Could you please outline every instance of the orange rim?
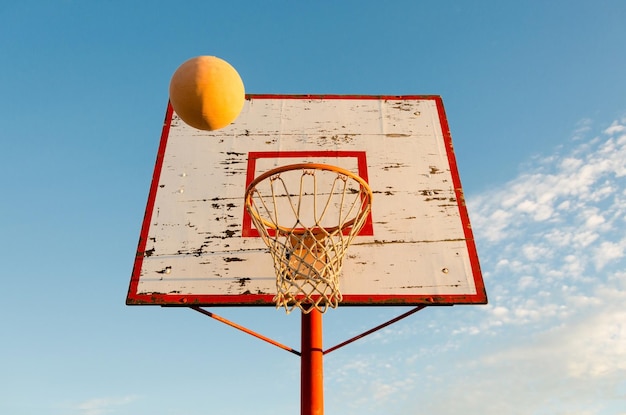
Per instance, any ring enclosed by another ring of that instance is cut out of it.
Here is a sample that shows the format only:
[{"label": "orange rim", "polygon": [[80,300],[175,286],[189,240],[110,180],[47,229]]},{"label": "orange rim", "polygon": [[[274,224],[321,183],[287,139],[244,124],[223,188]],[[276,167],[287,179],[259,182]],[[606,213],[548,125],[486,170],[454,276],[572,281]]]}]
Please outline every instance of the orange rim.
[{"label": "orange rim", "polygon": [[[362,193],[366,200],[363,206],[370,206],[373,196],[372,190],[369,185],[364,179],[350,171],[336,166],[316,163],[300,163],[290,165],[280,166],[264,173],[255,178],[248,186],[245,193],[245,205],[249,213],[266,226],[280,233],[291,233],[302,234],[307,232],[307,230],[300,230],[284,227],[270,222],[262,218],[256,213],[256,209],[252,209],[252,194],[258,184],[263,181],[273,176],[287,171],[300,170],[316,170],[329,171],[346,176],[358,182],[361,188],[366,191]],[[329,233],[335,232],[339,229],[343,230],[353,225],[358,216],[348,221],[341,226],[337,226],[330,228],[325,228],[319,227],[308,230],[315,234],[314,229],[322,229]]]}]

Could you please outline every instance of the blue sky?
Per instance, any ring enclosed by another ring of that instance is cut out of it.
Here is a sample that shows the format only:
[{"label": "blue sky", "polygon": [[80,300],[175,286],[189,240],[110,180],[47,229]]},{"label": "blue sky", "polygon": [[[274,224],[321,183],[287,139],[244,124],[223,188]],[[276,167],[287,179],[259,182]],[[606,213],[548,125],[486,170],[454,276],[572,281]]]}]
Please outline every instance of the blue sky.
[{"label": "blue sky", "polygon": [[[385,330],[328,355],[325,361],[326,412],[347,414],[545,414],[626,415],[626,238],[623,231],[626,224],[626,3],[618,0],[570,1],[419,1],[268,2],[56,1],[26,0],[0,5],[0,100],[2,156],[0,167],[0,237],[2,300],[0,307],[0,412],[15,415],[45,414],[71,415],[291,413],[299,412],[299,361],[296,357],[184,308],[126,307],[124,303],[165,110],[170,76],[179,64],[193,55],[218,55],[237,67],[249,93],[422,94],[443,95],[490,300],[489,306],[429,308]],[[299,349],[299,319],[271,309],[218,309],[213,311]],[[331,346],[405,311],[401,309],[334,309],[325,315],[325,345]]]}]

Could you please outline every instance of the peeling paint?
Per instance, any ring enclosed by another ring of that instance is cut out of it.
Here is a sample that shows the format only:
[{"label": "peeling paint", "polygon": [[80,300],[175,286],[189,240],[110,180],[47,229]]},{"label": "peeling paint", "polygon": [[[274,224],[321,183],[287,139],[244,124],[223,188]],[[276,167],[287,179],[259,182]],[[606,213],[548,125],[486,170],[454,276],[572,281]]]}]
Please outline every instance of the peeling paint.
[{"label": "peeling paint", "polygon": [[438,167],[434,166],[429,166],[430,172],[430,174],[438,174],[442,173]]},{"label": "peeling paint", "polygon": [[226,262],[242,262],[246,260],[241,258],[235,257],[227,257],[222,259]]},{"label": "peeling paint", "polygon": [[239,278],[236,282],[240,287],[244,287],[248,283],[252,280],[250,279],[252,278],[246,277],[242,278]]},{"label": "peeling paint", "polygon": [[[341,283],[346,304],[427,304],[485,301],[464,202],[451,149],[450,136],[439,97],[314,97],[253,97],[246,100],[246,107],[236,122],[220,131],[209,132],[190,129],[174,115],[168,120],[167,131],[157,163],[158,168],[140,241],[128,303],[135,304],[245,304],[271,305],[276,282],[272,261],[262,240],[253,236],[242,237],[245,227],[243,195],[247,180],[278,165],[289,163],[320,162],[317,156],[291,156],[284,159],[270,158],[257,164],[256,170],[248,171],[250,152],[282,153],[357,152],[365,154],[368,179],[374,194],[369,234],[357,237],[349,248]],[[356,171],[358,162],[325,155],[323,162]]]}]

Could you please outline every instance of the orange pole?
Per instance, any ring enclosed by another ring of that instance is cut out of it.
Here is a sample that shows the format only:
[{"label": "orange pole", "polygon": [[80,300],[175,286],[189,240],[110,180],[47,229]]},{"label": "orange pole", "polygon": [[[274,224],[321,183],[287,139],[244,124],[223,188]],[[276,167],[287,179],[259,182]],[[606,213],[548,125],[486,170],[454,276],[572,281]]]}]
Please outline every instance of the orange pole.
[{"label": "orange pole", "polygon": [[312,309],[308,314],[302,313],[301,352],[301,415],[323,415],[324,411],[323,392],[323,357],[322,334],[322,313],[316,309]]}]

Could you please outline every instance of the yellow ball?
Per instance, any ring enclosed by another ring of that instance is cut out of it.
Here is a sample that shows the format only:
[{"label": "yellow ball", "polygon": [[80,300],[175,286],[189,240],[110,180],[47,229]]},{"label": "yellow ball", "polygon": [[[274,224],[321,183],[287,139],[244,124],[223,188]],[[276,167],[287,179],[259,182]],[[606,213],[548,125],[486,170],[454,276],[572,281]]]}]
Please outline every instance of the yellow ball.
[{"label": "yellow ball", "polygon": [[237,71],[227,62],[214,56],[200,56],[187,60],[176,70],[171,79],[169,91],[171,104],[174,110],[183,121],[192,127],[202,130],[214,130],[222,128],[230,124],[237,118],[243,107],[245,100],[245,92],[243,83]]}]

